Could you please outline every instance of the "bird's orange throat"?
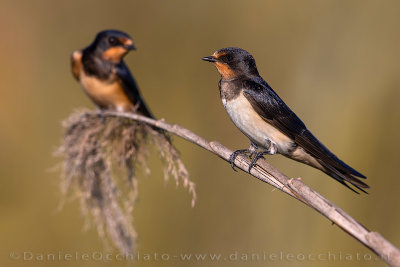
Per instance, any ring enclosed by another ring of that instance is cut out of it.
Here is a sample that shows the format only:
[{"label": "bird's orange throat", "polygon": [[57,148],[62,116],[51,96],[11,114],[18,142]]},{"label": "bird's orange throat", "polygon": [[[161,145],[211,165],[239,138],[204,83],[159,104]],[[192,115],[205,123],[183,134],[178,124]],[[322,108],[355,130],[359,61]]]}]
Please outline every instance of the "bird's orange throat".
[{"label": "bird's orange throat", "polygon": [[235,77],[235,74],[233,70],[226,64],[219,62],[215,62],[215,65],[220,74],[221,74],[222,78],[227,80],[232,79]]},{"label": "bird's orange throat", "polygon": [[102,54],[102,58],[107,61],[110,61],[115,63],[119,63],[122,60],[123,56],[129,51],[123,47],[117,46],[119,47],[113,47],[108,49]]}]

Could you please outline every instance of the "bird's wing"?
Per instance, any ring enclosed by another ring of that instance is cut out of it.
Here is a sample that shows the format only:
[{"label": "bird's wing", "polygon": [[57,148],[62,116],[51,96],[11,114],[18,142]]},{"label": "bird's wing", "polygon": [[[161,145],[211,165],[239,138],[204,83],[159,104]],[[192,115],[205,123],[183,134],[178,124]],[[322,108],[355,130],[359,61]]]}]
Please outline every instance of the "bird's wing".
[{"label": "bird's wing", "polygon": [[[345,175],[348,181],[350,174],[358,177],[365,178],[365,176],[355,170],[340,160],[332,153],[307,129],[305,125],[297,116],[280,98],[264,80],[260,81],[246,80],[244,83],[244,94],[258,114],[266,121],[294,140],[300,146],[307,152],[317,159],[328,169],[337,175],[341,176],[340,174]],[[357,184],[362,187],[367,186],[361,182]]]},{"label": "bird's wing", "polygon": [[155,118],[154,117],[142,98],[140,94],[139,89],[133,77],[128,68],[123,61],[120,64],[116,65],[115,69],[116,73],[120,80],[123,89],[125,93],[133,104],[137,107],[137,111],[141,114],[148,117],[153,118]]}]

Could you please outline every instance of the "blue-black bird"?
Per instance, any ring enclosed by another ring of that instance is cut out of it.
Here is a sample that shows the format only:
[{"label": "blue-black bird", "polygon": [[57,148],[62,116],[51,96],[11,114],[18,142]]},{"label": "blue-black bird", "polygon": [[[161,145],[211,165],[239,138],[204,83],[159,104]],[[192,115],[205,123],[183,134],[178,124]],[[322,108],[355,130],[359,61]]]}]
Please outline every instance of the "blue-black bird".
[{"label": "blue-black bird", "polygon": [[229,159],[233,169],[236,156],[240,154],[249,154],[253,158],[249,170],[256,164],[257,160],[267,154],[271,155],[277,153],[297,161],[307,164],[324,172],[355,192],[357,192],[346,183],[349,183],[361,191],[370,187],[358,178],[367,178],[339,159],[332,153],[310,132],[299,118],[282,100],[259,74],[255,61],[251,54],[240,48],[231,47],[218,50],[211,56],[201,58],[204,60],[213,63],[221,75],[221,79],[219,83],[220,95],[224,106],[234,124],[249,138],[251,143],[250,148],[235,151]]},{"label": "blue-black bird", "polygon": [[135,112],[153,118],[153,116],[140,94],[139,89],[131,73],[123,60],[124,56],[131,50],[135,50],[132,38],[126,33],[116,30],[106,30],[98,33],[93,42],[87,47],[82,50],[78,50],[74,51],[71,57],[71,66],[73,75],[81,84],[85,92],[98,107],[102,110],[114,110],[128,112]]}]

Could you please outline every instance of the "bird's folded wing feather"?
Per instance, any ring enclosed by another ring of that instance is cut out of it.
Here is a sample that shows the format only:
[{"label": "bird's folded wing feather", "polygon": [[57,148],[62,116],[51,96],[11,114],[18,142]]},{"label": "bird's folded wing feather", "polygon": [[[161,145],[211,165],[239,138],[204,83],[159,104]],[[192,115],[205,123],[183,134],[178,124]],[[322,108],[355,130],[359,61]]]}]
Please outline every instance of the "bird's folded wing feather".
[{"label": "bird's folded wing feather", "polygon": [[349,173],[358,177],[365,178],[365,176],[355,170],[340,160],[332,153],[307,129],[305,125],[297,116],[280,98],[265,81],[258,81],[246,80],[243,85],[244,89],[244,94],[258,114],[266,121],[294,140],[301,147],[310,154],[323,162],[332,166],[338,170],[345,173]]},{"label": "bird's folded wing feather", "polygon": [[115,69],[118,76],[121,82],[121,84],[125,93],[131,101],[133,104],[138,106],[138,112],[145,116],[152,118],[154,118],[154,117],[141,96],[137,85],[136,82],[124,62],[122,62],[118,65],[117,65]]}]

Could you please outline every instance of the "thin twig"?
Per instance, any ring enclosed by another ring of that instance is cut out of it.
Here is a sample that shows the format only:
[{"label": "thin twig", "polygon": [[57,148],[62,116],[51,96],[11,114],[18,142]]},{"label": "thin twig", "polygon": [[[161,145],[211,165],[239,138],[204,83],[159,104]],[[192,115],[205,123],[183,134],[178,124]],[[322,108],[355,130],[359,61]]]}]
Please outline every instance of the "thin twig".
[{"label": "thin twig", "polygon": [[[282,173],[269,164],[264,160],[259,160],[256,167],[252,168],[250,174],[254,177],[277,188],[287,194],[314,209],[340,227],[344,231],[377,254],[384,261],[391,266],[400,266],[400,250],[385,239],[379,233],[370,231],[337,206],[306,185],[299,179],[290,179]],[[174,134],[213,153],[226,161],[228,161],[232,151],[216,141],[208,141],[189,130],[179,125],[175,124],[171,125],[162,120],[157,121],[137,114],[106,111],[103,115],[122,117],[146,123],[157,127]],[[250,162],[246,157],[238,156],[235,161],[235,166],[247,173]]]}]

